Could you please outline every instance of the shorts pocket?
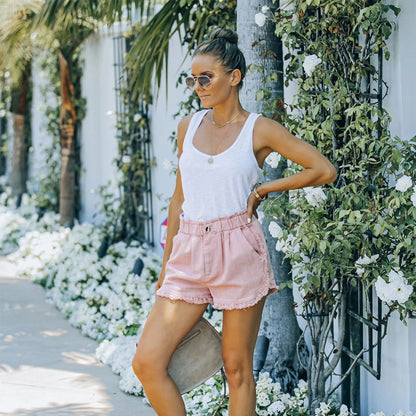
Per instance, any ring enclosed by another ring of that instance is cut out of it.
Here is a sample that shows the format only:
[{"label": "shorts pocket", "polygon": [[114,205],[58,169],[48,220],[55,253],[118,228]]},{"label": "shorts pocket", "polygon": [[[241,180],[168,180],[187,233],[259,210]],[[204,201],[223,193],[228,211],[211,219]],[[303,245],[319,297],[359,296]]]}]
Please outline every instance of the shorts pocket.
[{"label": "shorts pocket", "polygon": [[246,227],[240,227],[241,234],[244,240],[255,253],[259,256],[263,256],[264,253],[263,246],[259,240],[257,235],[256,234],[256,230],[248,226],[244,226]]}]

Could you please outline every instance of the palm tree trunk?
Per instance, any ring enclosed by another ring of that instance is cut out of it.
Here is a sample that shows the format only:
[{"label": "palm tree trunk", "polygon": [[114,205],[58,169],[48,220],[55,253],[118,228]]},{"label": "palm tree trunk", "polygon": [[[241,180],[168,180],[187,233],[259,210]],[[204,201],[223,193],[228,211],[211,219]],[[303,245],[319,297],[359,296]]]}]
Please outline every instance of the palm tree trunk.
[{"label": "palm tree trunk", "polygon": [[6,158],[5,154],[3,150],[4,142],[4,135],[7,129],[7,121],[6,117],[0,117],[0,176],[2,176],[6,174]]},{"label": "palm tree trunk", "polygon": [[[264,87],[264,76],[276,71],[279,75],[278,81],[266,86],[275,98],[283,100],[283,62],[281,41],[275,36],[273,23],[269,21],[262,27],[256,26],[254,18],[255,14],[261,12],[262,6],[266,5],[272,10],[278,6],[278,2],[266,1],[237,0],[237,30],[240,40],[240,45],[247,59],[247,63],[263,66],[265,73],[253,72],[248,72],[245,80],[245,84],[241,92],[241,99],[244,106],[248,111],[257,112],[265,111],[268,116],[275,118],[281,109],[277,108],[272,112],[267,109],[263,109],[262,103],[255,100],[256,94],[259,89]],[[304,377],[305,371],[299,362],[297,351],[297,343],[300,337],[301,333],[293,308],[293,293],[288,287],[277,293],[268,297],[265,305],[260,333],[270,338],[269,350],[265,364],[264,369],[270,373],[274,380],[279,381],[284,391],[292,391],[300,377]],[[268,231],[268,224],[264,223],[263,227],[277,284],[291,280],[291,268],[289,262],[285,260],[282,253],[275,250],[275,242]],[[266,165],[266,180],[270,181],[281,177],[283,169],[273,169]],[[306,346],[302,342],[300,354],[307,359],[308,352]]]},{"label": "palm tree trunk", "polygon": [[11,108],[13,115],[13,132],[14,130],[13,143],[12,163],[11,172],[11,179],[12,195],[17,197],[17,206],[20,206],[21,198],[23,194],[27,191],[26,185],[27,173],[27,141],[25,137],[25,118],[27,110],[27,98],[30,68],[30,64],[28,64],[23,76],[22,84],[20,88],[15,88],[12,92],[12,104]]},{"label": "palm tree trunk", "polygon": [[72,226],[74,221],[75,206],[75,155],[74,128],[76,119],[75,104],[75,96],[67,59],[63,55],[62,50],[59,53],[59,60],[61,83],[61,96],[62,100],[60,117],[61,139],[61,167],[60,190],[60,221],[61,225]]}]

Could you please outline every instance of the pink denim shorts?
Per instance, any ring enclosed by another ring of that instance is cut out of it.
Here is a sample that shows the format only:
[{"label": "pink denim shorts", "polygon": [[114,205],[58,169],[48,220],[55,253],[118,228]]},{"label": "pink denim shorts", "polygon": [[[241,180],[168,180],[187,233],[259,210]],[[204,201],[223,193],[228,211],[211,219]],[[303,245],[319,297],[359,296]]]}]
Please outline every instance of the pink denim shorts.
[{"label": "pink denim shorts", "polygon": [[251,223],[247,223],[247,214],[245,210],[227,217],[222,217],[207,221],[197,221],[184,219],[181,215],[179,230],[173,239],[173,245],[170,257],[166,264],[165,277],[161,287],[156,295],[174,300],[181,300],[191,303],[201,304],[213,302],[214,308],[231,310],[247,308],[254,305],[265,296],[276,292],[278,288],[275,282],[268,252],[261,226],[257,219],[253,215]]}]

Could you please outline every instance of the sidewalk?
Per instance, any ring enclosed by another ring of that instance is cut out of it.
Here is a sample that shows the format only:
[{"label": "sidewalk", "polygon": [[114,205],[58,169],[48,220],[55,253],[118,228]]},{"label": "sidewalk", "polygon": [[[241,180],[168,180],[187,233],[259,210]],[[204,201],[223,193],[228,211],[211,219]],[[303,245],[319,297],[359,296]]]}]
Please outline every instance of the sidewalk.
[{"label": "sidewalk", "polygon": [[112,373],[110,368],[98,362],[95,356],[97,342],[83,336],[77,329],[73,328],[60,312],[51,305],[46,303],[43,288],[25,279],[17,277],[12,264],[0,257],[0,416],[119,416],[155,416],[156,414],[151,408],[143,403],[141,398],[125,394],[118,388],[118,376]]}]

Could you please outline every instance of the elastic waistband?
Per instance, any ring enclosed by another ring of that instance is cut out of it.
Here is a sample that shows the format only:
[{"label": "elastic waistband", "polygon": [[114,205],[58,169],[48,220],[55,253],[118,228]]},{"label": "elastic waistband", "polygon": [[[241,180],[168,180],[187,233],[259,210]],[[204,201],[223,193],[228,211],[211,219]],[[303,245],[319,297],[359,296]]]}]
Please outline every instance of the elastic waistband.
[{"label": "elastic waistband", "polygon": [[[185,219],[181,214],[180,218],[180,222],[179,231],[183,233],[197,235],[202,235],[211,232],[218,232],[235,229],[245,225],[247,225],[247,210],[243,210],[234,214],[230,216],[221,217],[210,220],[204,221],[193,220]],[[255,219],[254,214],[252,219]]]}]

